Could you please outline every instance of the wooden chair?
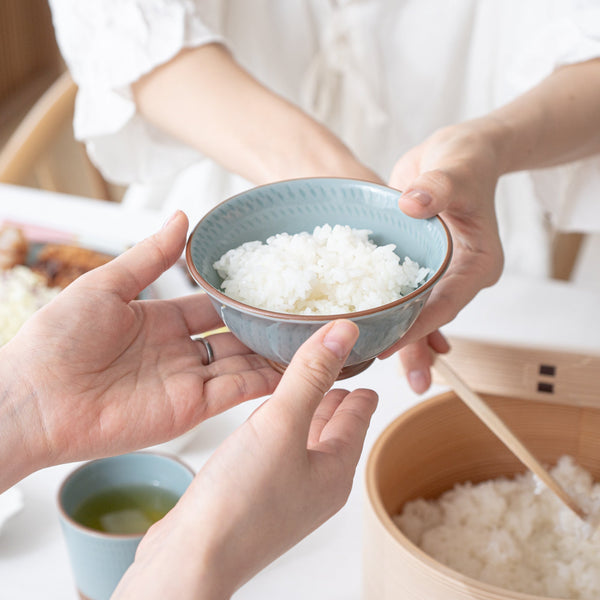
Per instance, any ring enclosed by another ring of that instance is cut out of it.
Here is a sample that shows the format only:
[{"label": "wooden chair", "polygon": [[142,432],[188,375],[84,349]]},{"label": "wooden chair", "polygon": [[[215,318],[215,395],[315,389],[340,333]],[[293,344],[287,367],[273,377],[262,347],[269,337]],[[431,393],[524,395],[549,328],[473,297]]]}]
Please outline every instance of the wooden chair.
[{"label": "wooden chair", "polygon": [[569,281],[573,272],[585,239],[585,234],[577,232],[557,232],[553,232],[552,243],[552,271],[551,276],[555,279]]},{"label": "wooden chair", "polygon": [[118,195],[107,183],[88,158],[83,144],[75,140],[72,127],[75,99],[77,87],[68,72],[64,72],[37,101],[12,134],[0,152],[0,182],[4,183],[36,187],[47,190],[68,193],[106,200],[116,200]]}]

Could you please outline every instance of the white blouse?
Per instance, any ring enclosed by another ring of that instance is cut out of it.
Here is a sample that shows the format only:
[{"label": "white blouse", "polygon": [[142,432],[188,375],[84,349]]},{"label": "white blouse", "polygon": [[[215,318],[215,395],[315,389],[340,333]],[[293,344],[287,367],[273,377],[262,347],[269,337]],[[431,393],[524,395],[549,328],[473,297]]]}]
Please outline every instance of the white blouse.
[{"label": "white blouse", "polygon": [[[387,180],[394,162],[406,151],[421,142],[438,127],[485,114],[536,84],[559,66],[600,57],[600,2],[593,0],[88,0],[50,0],[59,45],[79,89],[75,119],[76,136],[85,142],[91,158],[110,181],[129,185],[124,201],[134,206],[154,206],[169,213],[176,207],[185,209],[193,223],[210,207],[251,184],[226,171],[195,150],[160,132],[137,113],[129,86],[141,76],[174,56],[183,48],[219,41],[226,44],[245,68],[272,89],[298,105],[334,130],[361,160]],[[557,168],[503,176],[497,190],[498,217],[506,255],[506,270],[543,276],[547,271],[547,215],[561,228],[585,231],[600,230],[600,157],[595,157]]]}]

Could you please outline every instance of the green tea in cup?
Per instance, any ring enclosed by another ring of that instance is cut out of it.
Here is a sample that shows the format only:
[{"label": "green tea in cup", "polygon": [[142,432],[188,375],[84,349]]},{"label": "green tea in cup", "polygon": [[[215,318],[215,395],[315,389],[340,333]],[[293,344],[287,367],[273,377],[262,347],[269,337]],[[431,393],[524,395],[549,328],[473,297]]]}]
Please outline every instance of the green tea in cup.
[{"label": "green tea in cup", "polygon": [[72,513],[72,518],[85,527],[108,533],[119,534],[132,534],[145,533],[149,527],[162,518],[171,510],[180,496],[167,489],[152,485],[124,485],[103,490],[85,499]]},{"label": "green tea in cup", "polygon": [[66,478],[59,490],[58,499],[60,521],[80,598],[88,600],[109,600],[120,579],[133,561],[138,544],[149,527],[168,513],[190,484],[194,475],[193,470],[175,457],[149,452],[135,452],[88,462],[81,465]]}]

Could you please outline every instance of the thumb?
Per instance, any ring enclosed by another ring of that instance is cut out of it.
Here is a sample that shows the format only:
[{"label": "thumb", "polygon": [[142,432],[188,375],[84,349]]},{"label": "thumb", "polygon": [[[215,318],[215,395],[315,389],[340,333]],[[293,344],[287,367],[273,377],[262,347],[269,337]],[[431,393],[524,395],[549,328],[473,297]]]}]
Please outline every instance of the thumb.
[{"label": "thumb", "polygon": [[143,240],[125,252],[106,264],[80,278],[83,284],[98,286],[113,290],[127,303],[137,297],[140,292],[157,279],[160,275],[174,264],[180,256],[185,245],[188,222],[187,216],[182,211],[176,211],[173,215],[158,232]]},{"label": "thumb", "polygon": [[450,202],[452,195],[452,182],[449,176],[444,172],[440,170],[431,170],[423,173],[416,177],[404,191],[399,200],[399,207],[403,212],[409,216],[420,219],[433,217],[446,209]]},{"label": "thumb", "polygon": [[301,439],[306,440],[313,415],[317,407],[336,379],[359,335],[358,326],[349,320],[340,320],[331,322],[317,330],[297,351],[285,372],[269,404],[272,410],[283,410],[295,423],[295,429],[299,434]]}]

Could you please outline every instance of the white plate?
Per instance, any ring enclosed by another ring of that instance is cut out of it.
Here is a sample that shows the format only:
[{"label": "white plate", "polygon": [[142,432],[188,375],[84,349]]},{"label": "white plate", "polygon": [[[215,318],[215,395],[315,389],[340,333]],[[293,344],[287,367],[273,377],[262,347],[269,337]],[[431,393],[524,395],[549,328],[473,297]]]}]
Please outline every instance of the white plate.
[{"label": "white plate", "polygon": [[13,487],[0,494],[0,533],[5,522],[20,511],[23,507],[23,496],[20,490],[16,487]]}]

